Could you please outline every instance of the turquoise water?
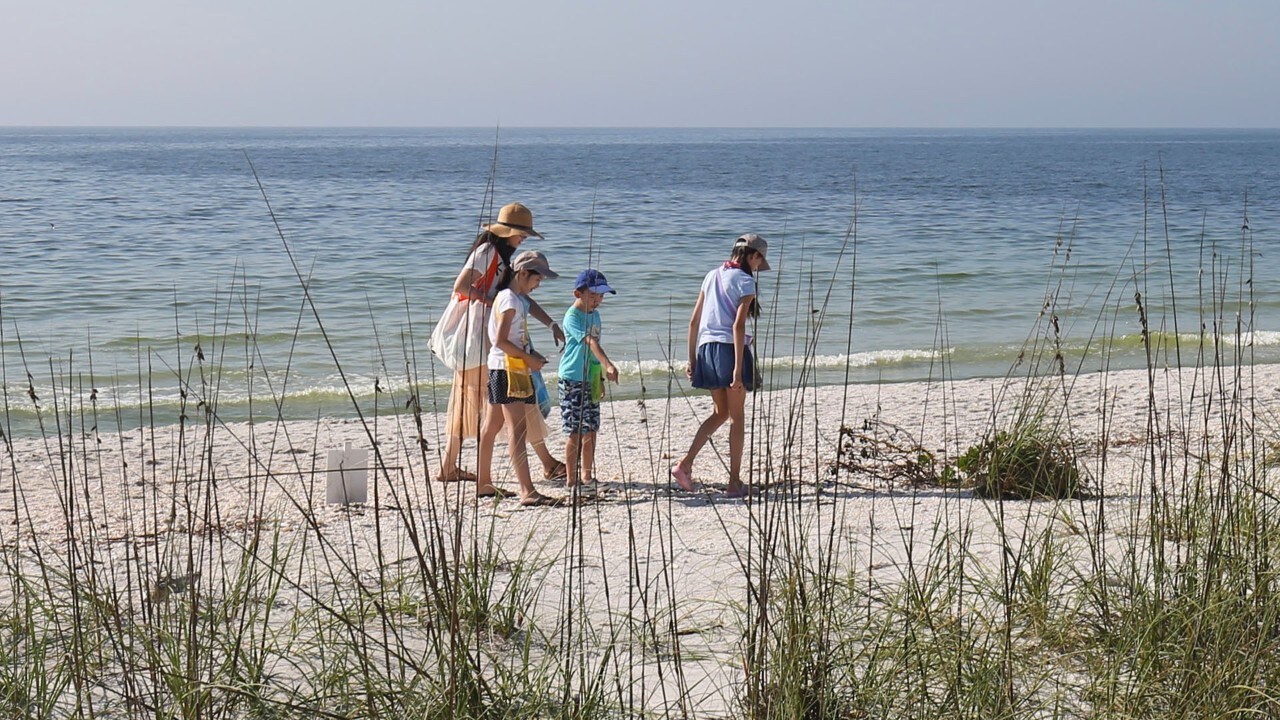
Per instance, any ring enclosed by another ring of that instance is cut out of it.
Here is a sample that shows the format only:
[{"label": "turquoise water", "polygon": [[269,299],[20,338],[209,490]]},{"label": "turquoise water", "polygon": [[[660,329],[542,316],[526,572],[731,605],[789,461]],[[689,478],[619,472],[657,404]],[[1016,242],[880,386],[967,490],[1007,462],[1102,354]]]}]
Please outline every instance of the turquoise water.
[{"label": "turquoise water", "polygon": [[[610,353],[624,361],[623,398],[655,393],[667,392],[667,357],[684,358],[683,330],[702,274],[724,257],[734,236],[752,230],[770,239],[774,271],[761,279],[766,313],[756,333],[774,385],[800,382],[802,365],[819,383],[1003,375],[1047,325],[1040,311],[1050,293],[1068,362],[1084,369],[1136,366],[1144,358],[1135,290],[1164,342],[1180,337],[1183,363],[1196,355],[1203,327],[1243,325],[1246,359],[1280,359],[1275,241],[1280,187],[1280,131],[542,130],[501,131],[494,200],[529,204],[547,240],[535,243],[564,275],[595,263],[621,292],[602,307]],[[493,161],[495,134],[492,129],[210,130],[180,129],[0,129],[0,321],[9,432],[20,432],[34,421],[33,389],[46,420],[62,398],[96,399],[135,425],[143,407],[176,418],[183,394],[208,400],[227,420],[244,418],[252,397],[258,412],[275,412],[266,399],[279,394],[289,417],[352,413],[341,374],[364,406],[402,404],[409,376],[425,386],[444,384],[445,371],[431,364],[425,341],[476,230]],[[251,173],[246,154],[256,166],[314,304],[317,322]],[[568,281],[544,283],[536,297],[557,316],[572,299]],[[857,198],[857,232],[848,234]]]}]

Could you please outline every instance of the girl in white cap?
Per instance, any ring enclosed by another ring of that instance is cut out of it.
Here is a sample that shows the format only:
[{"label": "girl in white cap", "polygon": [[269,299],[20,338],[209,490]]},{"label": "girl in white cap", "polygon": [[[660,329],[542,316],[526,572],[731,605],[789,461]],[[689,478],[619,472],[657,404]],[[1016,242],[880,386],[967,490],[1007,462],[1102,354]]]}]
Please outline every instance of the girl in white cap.
[{"label": "girl in white cap", "polygon": [[[533,214],[522,203],[512,203],[501,208],[495,222],[485,226],[472,245],[466,263],[456,278],[453,289],[455,300],[463,302],[477,302],[491,305],[501,284],[510,282],[512,255],[527,237],[543,237],[533,227]],[[478,438],[486,407],[484,388],[487,377],[485,351],[465,360],[466,368],[456,370],[449,398],[446,420],[446,440],[439,480],[446,482],[476,480],[476,476],[463,470],[460,463],[462,442],[465,437]],[[535,404],[527,419],[529,440],[540,458],[547,480],[565,477],[565,465],[551,455],[545,444],[546,426]],[[531,301],[530,314],[537,320],[550,327],[557,346],[564,343],[564,332],[537,303]]]},{"label": "girl in white cap", "polygon": [[730,466],[727,497],[745,497],[749,491],[740,478],[745,438],[744,414],[746,393],[757,386],[756,370],[750,346],[751,338],[746,331],[748,320],[759,315],[759,304],[756,299],[756,272],[771,269],[766,259],[767,242],[756,233],[740,236],[734,243],[729,261],[705,275],[689,324],[689,364],[686,372],[694,387],[710,390],[714,405],[713,413],[700,426],[686,454],[669,472],[683,490],[693,490],[692,467],[699,451],[726,420],[730,423],[729,442]]},{"label": "girl in white cap", "polygon": [[492,347],[488,355],[488,394],[489,406],[480,438],[478,479],[476,487],[477,497],[501,497],[509,494],[494,486],[492,476],[492,455],[496,436],[505,423],[508,430],[508,451],[519,485],[520,503],[526,506],[560,505],[564,500],[541,495],[534,487],[529,470],[526,445],[527,429],[527,407],[536,407],[536,398],[530,373],[541,369],[547,360],[529,344],[527,320],[533,303],[528,296],[543,280],[557,278],[543,254],[536,251],[525,251],[515,259],[509,285],[500,290],[494,301],[488,325],[488,336]]}]

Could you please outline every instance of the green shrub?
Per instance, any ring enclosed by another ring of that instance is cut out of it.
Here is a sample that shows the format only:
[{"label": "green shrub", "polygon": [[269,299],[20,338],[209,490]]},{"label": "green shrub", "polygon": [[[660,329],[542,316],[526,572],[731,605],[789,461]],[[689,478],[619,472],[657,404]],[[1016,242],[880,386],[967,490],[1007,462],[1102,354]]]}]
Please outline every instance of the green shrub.
[{"label": "green shrub", "polygon": [[975,493],[981,497],[997,499],[1058,499],[1079,498],[1082,494],[1080,475],[1068,446],[1037,424],[1013,431],[1002,431],[970,447],[956,462],[956,466],[974,485]]}]

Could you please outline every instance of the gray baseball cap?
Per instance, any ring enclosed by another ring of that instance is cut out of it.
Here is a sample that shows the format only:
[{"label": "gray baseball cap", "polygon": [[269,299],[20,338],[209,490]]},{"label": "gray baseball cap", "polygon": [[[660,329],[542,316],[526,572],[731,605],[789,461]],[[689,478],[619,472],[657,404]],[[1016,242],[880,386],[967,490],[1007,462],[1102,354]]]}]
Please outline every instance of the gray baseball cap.
[{"label": "gray baseball cap", "polygon": [[546,279],[555,279],[560,276],[550,269],[548,260],[542,252],[534,250],[530,250],[522,253],[515,258],[512,267],[515,272],[526,270],[534,271]]},{"label": "gray baseball cap", "polygon": [[768,246],[767,241],[759,235],[754,233],[749,233],[741,236],[736,240],[734,246],[735,248],[744,246],[757,252],[761,255],[762,261],[759,269],[763,271],[771,269],[766,257]]}]

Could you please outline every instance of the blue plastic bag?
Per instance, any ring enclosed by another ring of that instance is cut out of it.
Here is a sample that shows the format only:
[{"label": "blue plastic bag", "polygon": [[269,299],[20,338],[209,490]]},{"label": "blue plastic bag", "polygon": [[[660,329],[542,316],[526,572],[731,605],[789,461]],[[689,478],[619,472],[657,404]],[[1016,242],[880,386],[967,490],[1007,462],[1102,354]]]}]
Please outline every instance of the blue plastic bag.
[{"label": "blue plastic bag", "polygon": [[531,373],[534,391],[541,414],[544,419],[549,417],[552,407],[549,391],[545,383],[540,370],[536,370]]}]

